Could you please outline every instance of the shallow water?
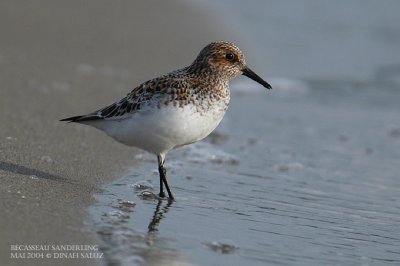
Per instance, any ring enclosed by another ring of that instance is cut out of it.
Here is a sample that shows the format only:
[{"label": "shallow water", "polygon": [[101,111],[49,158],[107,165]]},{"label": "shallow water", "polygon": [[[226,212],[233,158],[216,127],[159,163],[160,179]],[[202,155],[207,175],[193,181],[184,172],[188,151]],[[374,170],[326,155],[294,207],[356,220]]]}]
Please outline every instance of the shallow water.
[{"label": "shallow water", "polygon": [[135,263],[139,265],[267,265],[398,265],[400,261],[400,181],[399,177],[400,147],[399,93],[397,84],[373,82],[363,84],[345,81],[337,82],[305,82],[285,80],[275,81],[276,90],[266,92],[250,81],[242,80],[233,87],[231,108],[218,130],[205,141],[171,152],[167,159],[170,182],[176,197],[175,202],[159,201],[154,195],[158,190],[158,177],[155,158],[143,152],[137,156],[138,164],[129,175],[105,187],[103,193],[97,195],[98,202],[91,210],[95,223],[95,227],[103,241],[109,262],[124,265]]},{"label": "shallow water", "polygon": [[103,193],[96,196],[98,203],[90,209],[95,228],[104,243],[103,247],[109,264],[135,265],[400,265],[400,77],[398,1],[355,1],[351,2],[309,1],[276,2],[254,1],[249,6],[247,2],[209,2],[210,9],[224,10],[226,22],[249,44],[246,54],[251,67],[262,76],[293,77],[297,78],[268,78],[274,89],[267,92],[259,85],[242,77],[233,83],[231,105],[225,118],[214,134],[204,141],[172,152],[166,157],[170,183],[177,199],[173,202],[159,201],[154,194],[158,192],[158,176],[155,158],[145,153],[139,154],[131,174],[105,187]]}]

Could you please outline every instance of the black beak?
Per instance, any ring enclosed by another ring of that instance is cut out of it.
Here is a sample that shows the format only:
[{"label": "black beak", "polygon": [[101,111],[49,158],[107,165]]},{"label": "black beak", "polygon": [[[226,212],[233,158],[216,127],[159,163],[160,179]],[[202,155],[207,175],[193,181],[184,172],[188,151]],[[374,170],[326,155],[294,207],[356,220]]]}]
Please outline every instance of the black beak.
[{"label": "black beak", "polygon": [[241,71],[243,72],[242,74],[259,83],[264,86],[264,87],[268,89],[272,89],[271,85],[269,84],[249,68],[247,66]]}]

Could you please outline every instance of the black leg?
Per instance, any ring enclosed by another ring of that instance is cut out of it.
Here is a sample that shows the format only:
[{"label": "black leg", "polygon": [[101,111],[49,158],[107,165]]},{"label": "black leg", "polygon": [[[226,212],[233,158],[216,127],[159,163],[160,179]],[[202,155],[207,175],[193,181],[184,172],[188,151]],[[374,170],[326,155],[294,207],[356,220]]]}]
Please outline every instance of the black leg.
[{"label": "black leg", "polygon": [[160,189],[159,196],[163,198],[165,197],[165,194],[163,188],[163,176],[162,178],[163,172],[162,174],[163,170],[159,165],[160,184]]},{"label": "black leg", "polygon": [[169,197],[170,199],[174,199],[174,198],[171,191],[169,186],[168,181],[166,174],[166,170],[162,165],[163,181],[165,186]]},{"label": "black leg", "polygon": [[[159,168],[160,180],[160,198],[163,193],[164,197],[165,195],[162,189],[162,183],[164,184],[167,190],[168,195],[170,199],[174,199],[174,198],[169,186],[167,177],[166,173],[166,169],[164,167],[164,157],[160,155],[158,157]],[[162,191],[162,194],[161,193]]]},{"label": "black leg", "polygon": [[160,189],[159,196],[162,198],[166,197],[165,196],[164,190],[163,187],[163,177],[164,173],[163,172],[164,170],[162,164],[162,160],[161,156],[156,157],[158,158],[158,166],[160,181]]}]

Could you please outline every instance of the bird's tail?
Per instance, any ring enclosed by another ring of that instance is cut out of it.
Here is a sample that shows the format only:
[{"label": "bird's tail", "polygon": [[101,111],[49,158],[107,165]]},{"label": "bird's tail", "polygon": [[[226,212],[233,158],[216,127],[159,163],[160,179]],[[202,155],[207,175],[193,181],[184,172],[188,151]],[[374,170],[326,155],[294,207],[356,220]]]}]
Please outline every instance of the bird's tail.
[{"label": "bird's tail", "polygon": [[73,122],[82,122],[95,120],[102,119],[97,115],[82,115],[78,116],[75,116],[67,118],[62,119],[59,121],[65,121],[70,123]]}]

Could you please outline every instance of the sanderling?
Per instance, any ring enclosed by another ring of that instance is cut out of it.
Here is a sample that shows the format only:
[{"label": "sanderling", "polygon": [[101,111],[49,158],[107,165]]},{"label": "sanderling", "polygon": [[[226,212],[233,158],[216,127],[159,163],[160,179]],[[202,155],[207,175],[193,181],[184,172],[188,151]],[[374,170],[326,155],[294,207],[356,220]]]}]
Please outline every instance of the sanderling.
[{"label": "sanderling", "polygon": [[158,168],[160,179],[160,186],[159,197],[165,197],[163,186],[165,185],[170,199],[174,198],[169,186],[164,165],[166,154],[173,149],[202,140],[216,128],[222,119],[228,107],[230,98],[229,81],[242,74],[252,79],[270,90],[270,85],[246,66],[243,54],[234,44],[220,41],[211,43],[204,47],[191,65],[145,82],[132,90],[127,96],[112,104],[89,114],[62,119],[61,121],[75,122],[89,125],[101,130],[114,139],[124,144],[137,147],[156,155],[158,160]]}]

